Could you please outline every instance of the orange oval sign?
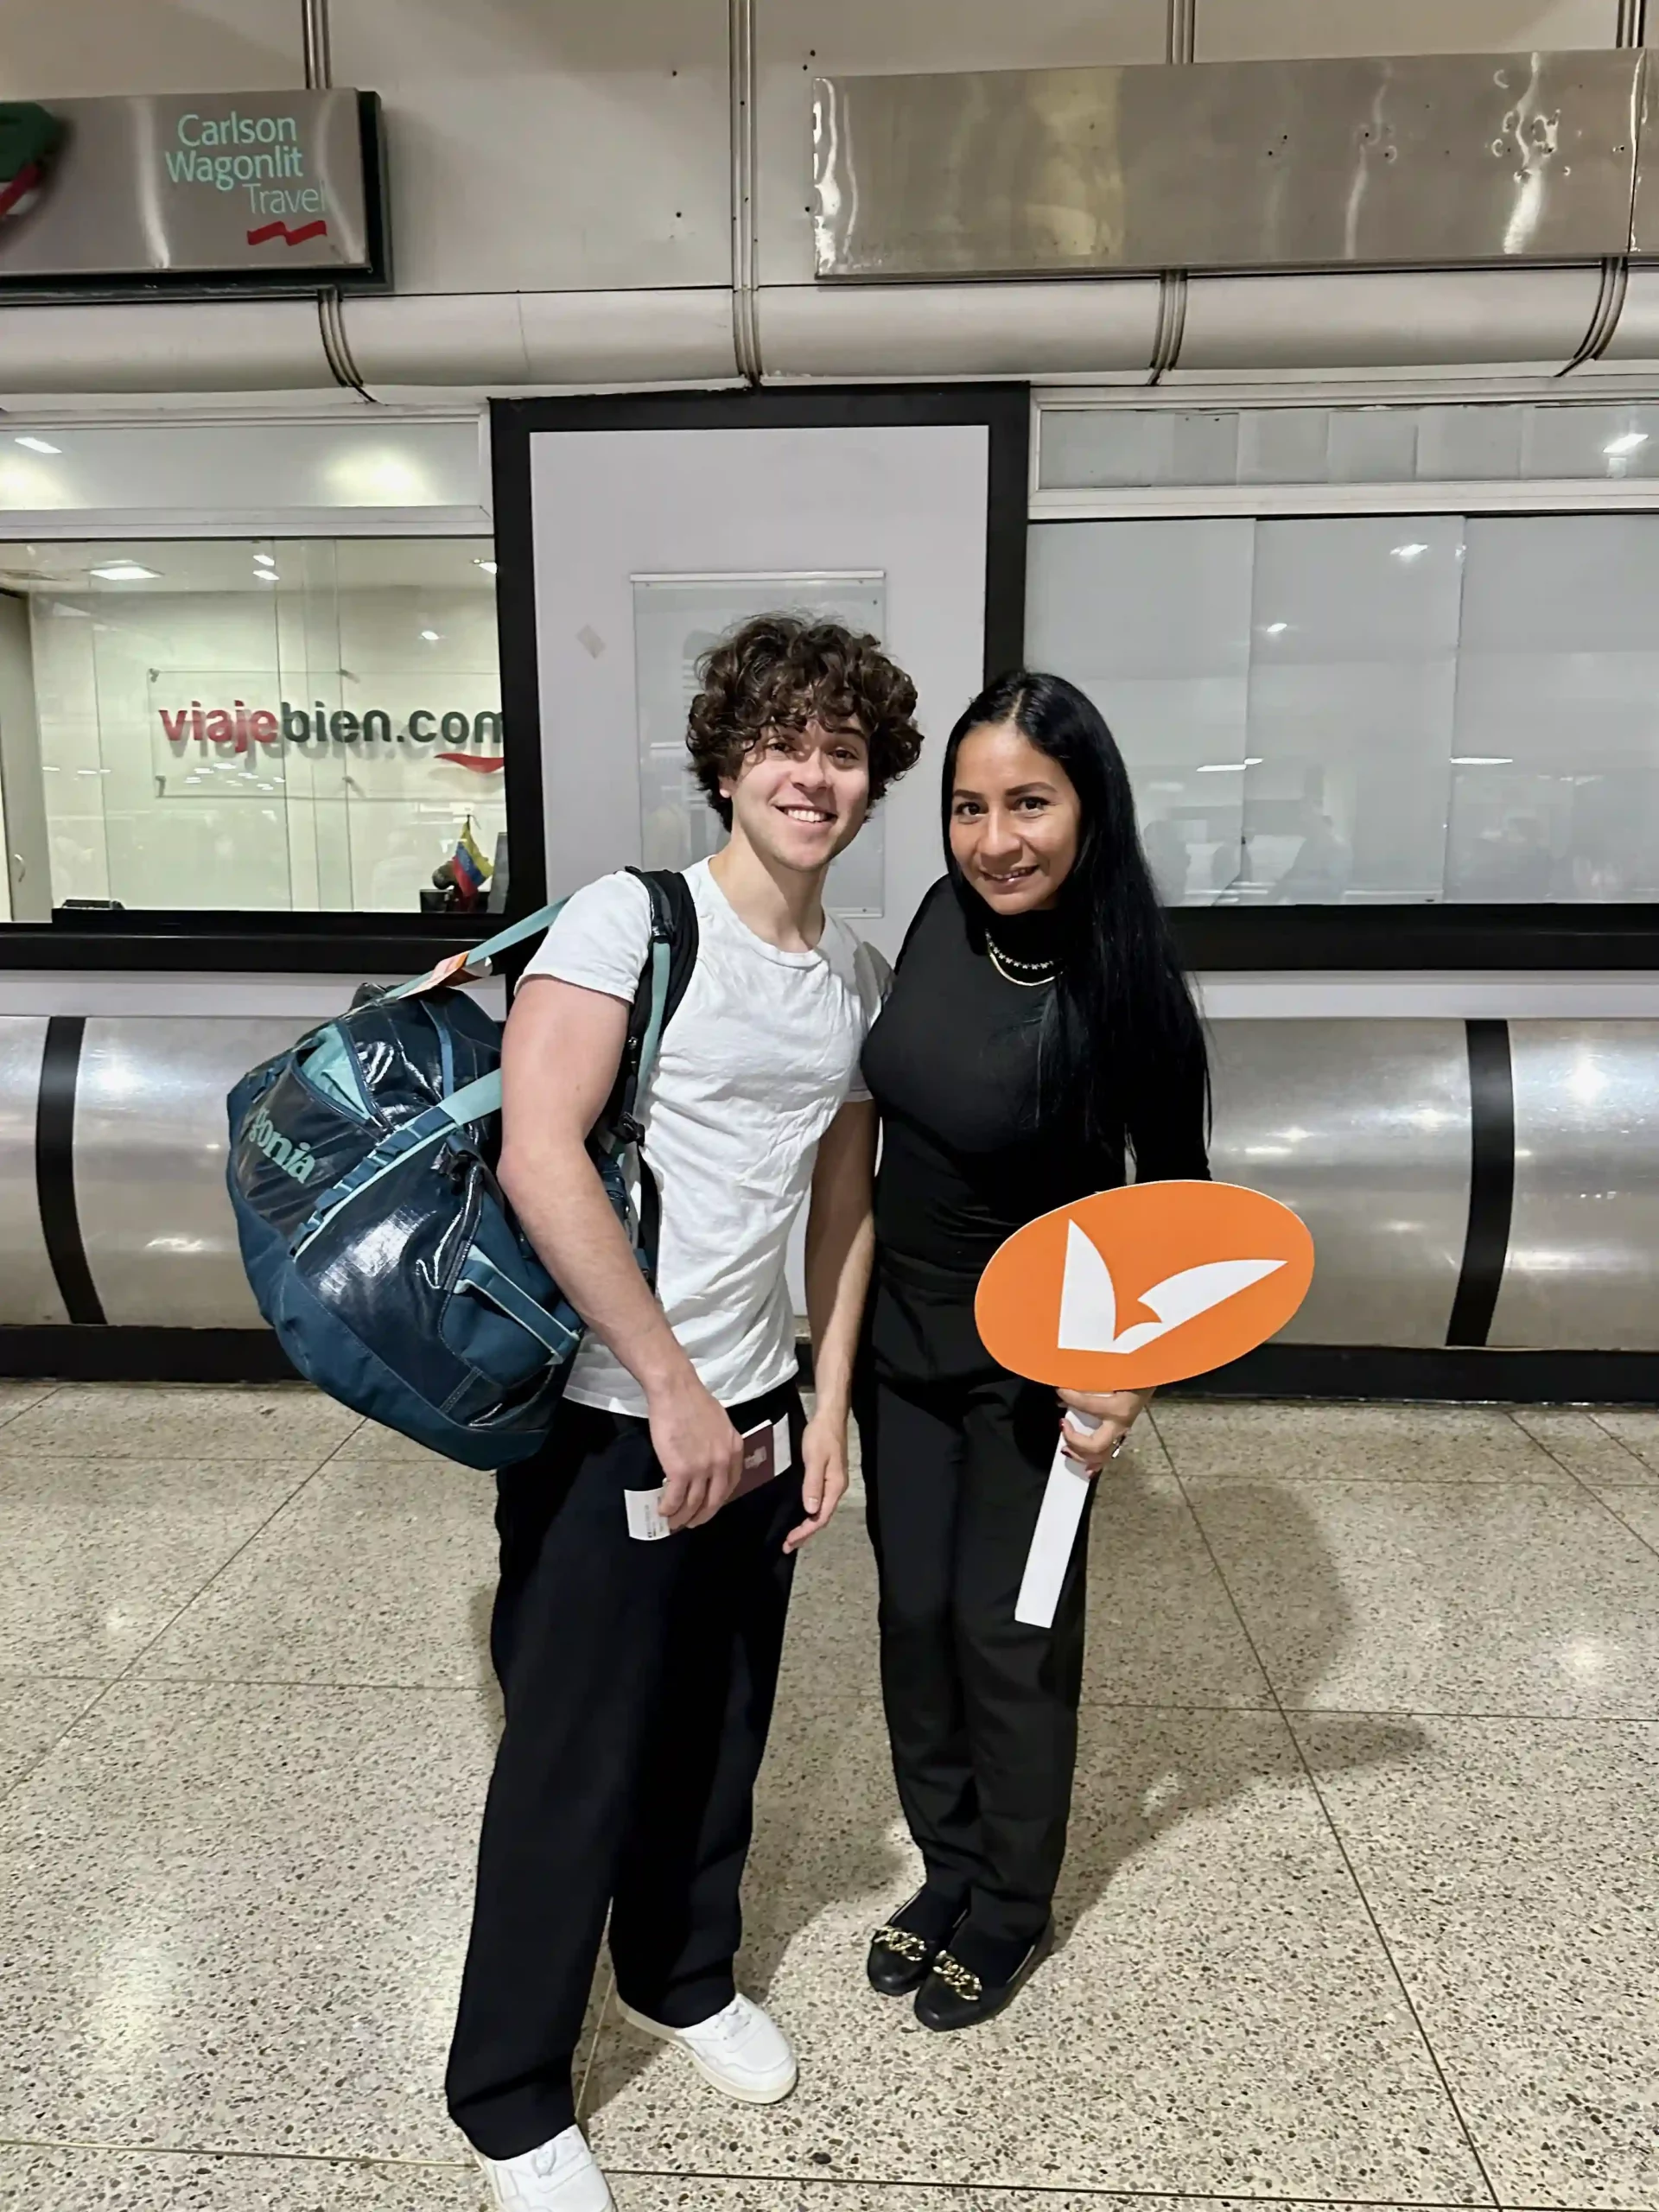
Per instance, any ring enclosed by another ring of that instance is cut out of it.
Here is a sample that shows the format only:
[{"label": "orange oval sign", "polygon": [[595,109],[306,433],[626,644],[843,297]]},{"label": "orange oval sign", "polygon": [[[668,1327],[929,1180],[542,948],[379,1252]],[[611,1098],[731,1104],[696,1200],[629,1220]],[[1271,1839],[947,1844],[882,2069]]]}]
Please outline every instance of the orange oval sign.
[{"label": "orange oval sign", "polygon": [[1313,1278],[1314,1256],[1312,1236],[1298,1216],[1280,1202],[1242,1186],[1197,1180],[1134,1185],[1099,1194],[1039,1217],[1006,1240],[980,1278],[975,1314],[981,1340],[998,1364],[1028,1379],[1086,1393],[1146,1389],[1206,1373],[1242,1356],[1281,1330],[1300,1306]]}]

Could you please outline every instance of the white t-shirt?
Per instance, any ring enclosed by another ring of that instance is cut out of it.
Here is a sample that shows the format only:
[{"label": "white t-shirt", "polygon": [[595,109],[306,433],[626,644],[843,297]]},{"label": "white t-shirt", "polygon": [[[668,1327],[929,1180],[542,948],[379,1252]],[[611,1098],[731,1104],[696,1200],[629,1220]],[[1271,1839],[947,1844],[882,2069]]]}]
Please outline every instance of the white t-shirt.
[{"label": "white t-shirt", "polygon": [[[703,861],[684,873],[699,920],[699,953],[684,995],[668,1026],[637,1112],[662,1198],[657,1291],[672,1330],[711,1395],[728,1407],[760,1395],[795,1373],[794,1321],[785,1271],[790,1231],[810,1182],[818,1141],[845,1100],[868,1098],[857,1066],[864,1036],[880,1006],[885,971],[881,958],[831,917],[813,951],[785,952],[757,936],[737,917]],[[525,969],[632,1002],[650,945],[650,895],[639,879],[622,872],[601,878],[572,896]],[[591,1332],[577,1355],[567,1395],[580,1404],[642,1417],[647,1408],[640,1385]]]}]

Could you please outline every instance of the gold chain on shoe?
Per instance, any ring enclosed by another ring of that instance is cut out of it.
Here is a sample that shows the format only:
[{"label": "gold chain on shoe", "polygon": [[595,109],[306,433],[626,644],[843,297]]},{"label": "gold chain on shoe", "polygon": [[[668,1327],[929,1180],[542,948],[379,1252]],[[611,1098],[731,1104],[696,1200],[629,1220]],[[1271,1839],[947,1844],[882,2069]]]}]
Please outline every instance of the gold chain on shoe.
[{"label": "gold chain on shoe", "polygon": [[919,1936],[889,1923],[879,1929],[872,1939],[874,1945],[888,1950],[913,1963],[924,1962],[930,1955],[929,1947]]},{"label": "gold chain on shoe", "polygon": [[939,1954],[933,1964],[932,1972],[966,2002],[976,2002],[982,1996],[983,1986],[981,1978],[969,1972],[947,1951]]}]

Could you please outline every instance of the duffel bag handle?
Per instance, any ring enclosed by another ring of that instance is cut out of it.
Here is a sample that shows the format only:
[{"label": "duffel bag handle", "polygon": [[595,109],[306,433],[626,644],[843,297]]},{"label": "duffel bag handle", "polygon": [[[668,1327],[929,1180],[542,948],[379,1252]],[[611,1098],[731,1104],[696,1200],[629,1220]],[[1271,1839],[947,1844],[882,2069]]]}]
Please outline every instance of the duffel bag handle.
[{"label": "duffel bag handle", "polygon": [[548,928],[566,901],[561,899],[536,910],[533,913],[505,929],[467,952],[448,956],[427,972],[383,994],[382,1003],[417,995],[439,985],[461,980],[475,980],[487,974],[493,957]]}]

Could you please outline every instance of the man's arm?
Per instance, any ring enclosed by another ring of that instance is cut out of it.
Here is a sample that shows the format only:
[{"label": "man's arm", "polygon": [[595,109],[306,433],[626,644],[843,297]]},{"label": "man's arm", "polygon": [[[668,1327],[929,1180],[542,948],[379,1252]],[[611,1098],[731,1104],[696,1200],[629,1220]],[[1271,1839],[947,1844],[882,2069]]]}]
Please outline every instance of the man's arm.
[{"label": "man's arm", "polygon": [[806,1238],[805,1273],[809,1321],[813,1345],[817,1409],[804,1441],[804,1500],[809,1517],[788,1537],[786,1549],[796,1550],[830,1521],[847,1489],[847,1431],[854,1363],[874,1254],[873,1191],[878,1116],[873,1103],[865,1101],[845,1103],[820,1141],[811,1186]]},{"label": "man's arm", "polygon": [[726,1503],[741,1474],[741,1445],[734,1427],[697,1377],[648,1287],[585,1145],[613,1086],[626,1037],[629,1008],[618,999],[550,977],[526,976],[516,995],[503,1045],[503,1140],[499,1173],[502,1187],[535,1248],[577,1312],[639,1382],[646,1395],[652,1443],[666,1481],[663,1516],[676,1529],[707,1521]]}]

